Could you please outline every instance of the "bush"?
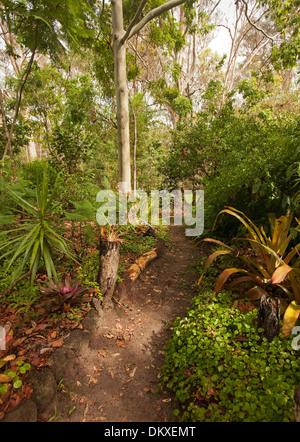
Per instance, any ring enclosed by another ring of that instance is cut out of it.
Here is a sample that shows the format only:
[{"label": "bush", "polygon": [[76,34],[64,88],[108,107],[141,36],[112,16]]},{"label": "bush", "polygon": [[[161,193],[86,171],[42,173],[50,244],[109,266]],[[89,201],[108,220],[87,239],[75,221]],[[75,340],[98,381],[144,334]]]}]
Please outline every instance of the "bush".
[{"label": "bush", "polygon": [[2,261],[9,257],[11,258],[6,268],[7,272],[11,271],[12,266],[17,264],[18,260],[21,260],[18,267],[12,275],[12,283],[23,273],[25,269],[31,271],[31,283],[33,283],[37,272],[40,267],[40,261],[43,260],[50,281],[53,277],[57,280],[57,274],[54,261],[55,261],[54,252],[62,254],[75,261],[76,260],[72,253],[68,250],[68,245],[64,238],[56,232],[57,228],[53,218],[53,213],[57,204],[54,199],[57,192],[56,186],[51,187],[46,167],[43,171],[42,181],[39,176],[37,179],[37,186],[31,198],[24,197],[10,188],[7,189],[6,195],[19,208],[16,210],[17,216],[9,220],[2,220],[3,224],[16,223],[8,230],[0,232],[1,245],[0,248],[0,260]]},{"label": "bush", "polygon": [[[168,156],[160,167],[165,177],[165,185],[172,189],[182,185],[186,188],[201,188],[205,190],[205,232],[208,233],[218,212],[225,206],[233,206],[247,213],[254,222],[261,225],[269,224],[265,213],[274,212],[278,216],[285,211],[296,191],[292,177],[292,170],[299,157],[299,116],[288,113],[280,115],[273,111],[266,117],[264,113],[249,107],[239,109],[230,99],[220,112],[216,114],[200,112],[191,123],[179,125],[173,136],[173,141]],[[236,235],[239,227],[235,220],[224,219],[217,227],[216,233],[221,238]],[[299,216],[299,208],[295,215]]]},{"label": "bush", "polygon": [[293,421],[293,393],[296,386],[300,384],[299,361],[299,350],[294,350],[290,340],[281,335],[270,342],[260,336],[261,330],[256,328],[257,309],[247,308],[248,304],[243,304],[244,312],[234,306],[233,295],[229,292],[221,292],[216,300],[214,292],[204,298],[202,290],[194,300],[191,308],[185,318],[177,318],[174,324],[174,332],[167,346],[164,365],[161,375],[163,385],[175,393],[175,399],[181,406],[173,412],[175,420],[184,421],[208,421],[212,422],[225,421]]}]

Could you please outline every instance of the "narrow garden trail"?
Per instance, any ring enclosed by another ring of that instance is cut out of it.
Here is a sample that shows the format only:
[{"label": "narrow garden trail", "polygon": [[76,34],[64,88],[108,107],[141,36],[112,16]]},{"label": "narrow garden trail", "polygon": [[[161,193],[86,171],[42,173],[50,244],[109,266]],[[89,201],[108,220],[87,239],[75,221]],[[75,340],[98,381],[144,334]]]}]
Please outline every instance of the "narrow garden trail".
[{"label": "narrow garden trail", "polygon": [[172,331],[172,322],[178,316],[183,316],[192,298],[197,292],[197,280],[199,276],[196,270],[196,265],[202,252],[199,247],[194,248],[194,242],[185,237],[184,227],[170,226],[171,246],[166,248],[162,256],[151,264],[137,281],[135,293],[124,300],[122,306],[117,304],[113,311],[108,311],[101,317],[96,331],[88,347],[77,360],[73,372],[63,379],[60,388],[56,413],[53,418],[57,422],[89,422],[98,421],[111,422],[157,422],[170,421],[172,417],[172,398],[159,390],[159,373],[163,363],[164,347]]}]

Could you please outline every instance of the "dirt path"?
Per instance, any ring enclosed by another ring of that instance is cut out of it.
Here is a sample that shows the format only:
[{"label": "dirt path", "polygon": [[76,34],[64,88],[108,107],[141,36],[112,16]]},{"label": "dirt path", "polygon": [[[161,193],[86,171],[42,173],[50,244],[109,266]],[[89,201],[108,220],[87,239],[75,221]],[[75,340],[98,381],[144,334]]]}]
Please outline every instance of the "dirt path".
[{"label": "dirt path", "polygon": [[185,235],[182,227],[170,226],[172,247],[166,249],[163,256],[151,264],[138,281],[134,297],[124,300],[125,308],[117,306],[113,311],[105,314],[88,348],[77,361],[72,379],[63,380],[60,390],[56,418],[56,422],[90,422],[94,421],[115,422],[157,422],[170,421],[172,417],[172,398],[159,391],[159,374],[163,361],[163,350],[171,331],[172,321],[178,316],[183,316],[191,299],[197,292],[196,281],[199,276],[195,270],[195,266],[201,253]]}]

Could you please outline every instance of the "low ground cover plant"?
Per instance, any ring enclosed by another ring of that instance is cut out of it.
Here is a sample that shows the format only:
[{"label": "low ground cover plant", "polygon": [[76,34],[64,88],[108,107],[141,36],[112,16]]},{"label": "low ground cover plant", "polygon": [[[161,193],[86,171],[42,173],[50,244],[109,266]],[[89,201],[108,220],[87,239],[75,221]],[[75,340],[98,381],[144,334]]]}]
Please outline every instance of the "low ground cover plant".
[{"label": "low ground cover plant", "polygon": [[262,330],[256,327],[257,309],[245,300],[237,302],[231,292],[223,291],[219,293],[217,299],[213,290],[208,290],[205,283],[198,296],[194,299],[186,317],[176,319],[173,334],[167,345],[164,366],[161,373],[162,385],[174,393],[178,406],[174,411],[174,419],[178,421],[207,421],[214,422],[225,421],[229,422],[236,421],[293,421],[293,394],[296,386],[300,384],[299,361],[299,350],[292,343],[292,338],[286,338],[281,334],[270,342],[261,335]]}]

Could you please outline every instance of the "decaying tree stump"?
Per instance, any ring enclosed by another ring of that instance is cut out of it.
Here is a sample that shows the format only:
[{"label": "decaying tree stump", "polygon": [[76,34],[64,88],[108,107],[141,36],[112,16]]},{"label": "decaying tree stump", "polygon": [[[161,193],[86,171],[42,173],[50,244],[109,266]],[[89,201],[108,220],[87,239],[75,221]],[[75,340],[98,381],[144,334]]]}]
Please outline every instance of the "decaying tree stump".
[{"label": "decaying tree stump", "polygon": [[294,406],[295,420],[296,422],[300,422],[300,386],[299,386],[295,389],[294,396]]},{"label": "decaying tree stump", "polygon": [[258,311],[258,328],[263,328],[262,336],[266,337],[270,342],[274,337],[279,335],[280,327],[280,301],[277,297],[275,299],[262,295]]},{"label": "decaying tree stump", "polygon": [[114,291],[116,282],[119,263],[120,247],[120,243],[108,241],[101,238],[100,241],[100,259],[99,266],[98,281],[100,288],[101,293],[103,296],[103,308],[109,308],[113,305],[112,302],[112,298]]}]

